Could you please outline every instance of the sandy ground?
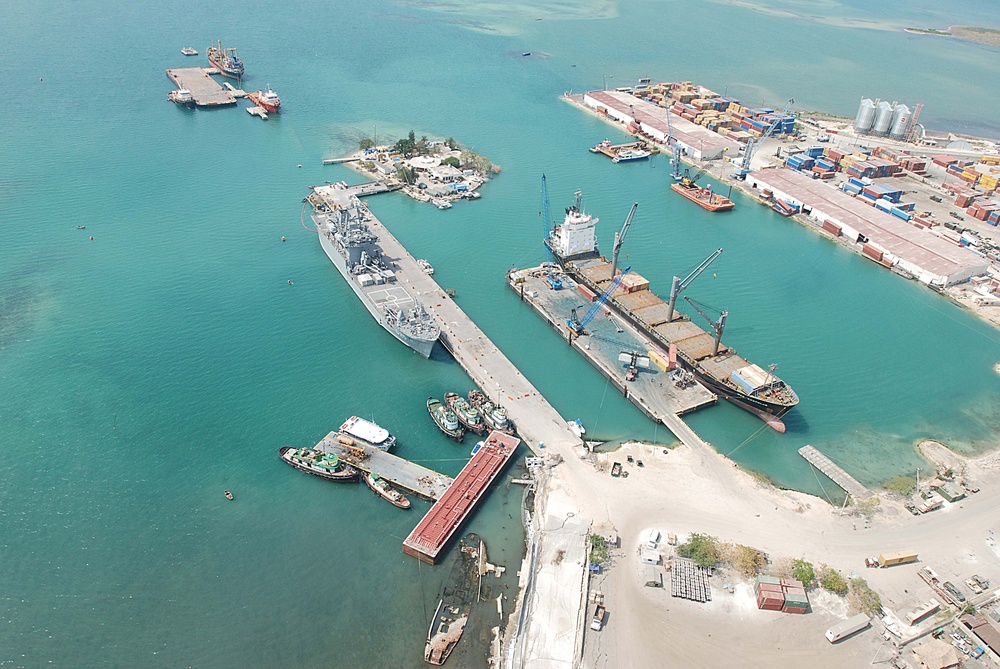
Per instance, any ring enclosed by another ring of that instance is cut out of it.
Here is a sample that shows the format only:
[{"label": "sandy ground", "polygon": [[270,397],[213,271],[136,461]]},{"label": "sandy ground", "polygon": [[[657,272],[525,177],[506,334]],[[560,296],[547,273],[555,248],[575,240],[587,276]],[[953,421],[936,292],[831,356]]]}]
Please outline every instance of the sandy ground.
[{"label": "sandy ground", "polygon": [[[844,514],[815,497],[788,491],[779,491],[752,477],[712,450],[682,446],[667,452],[663,448],[631,444],[614,453],[566,460],[549,470],[560,501],[548,514],[592,519],[597,532],[613,527],[622,539],[609,570],[590,585],[603,592],[609,614],[602,632],[586,631],[583,667],[657,667],[676,662],[702,666],[795,667],[805,660],[819,667],[866,666],[878,651],[884,660],[891,653],[888,646],[879,651],[881,639],[873,629],[832,647],[822,636],[827,628],[847,615],[844,600],[828,595],[813,596],[813,613],[801,616],[756,611],[748,583],[713,577],[713,603],[697,604],[669,597],[669,591],[643,587],[647,568],[637,557],[640,536],[651,527],[676,534],[681,538],[694,531],[759,548],[773,557],[804,557],[816,564],[827,563],[847,575],[860,574],[880,593],[885,607],[902,615],[935,594],[915,574],[921,565],[931,566],[942,578],[958,585],[974,573],[1000,583],[1000,555],[988,542],[990,530],[1000,530],[1000,515],[994,510],[1000,499],[1000,456],[992,455],[965,463],[968,477],[983,489],[979,494],[930,514],[914,517],[895,502],[884,500],[869,524],[864,519]],[[864,557],[906,548],[920,552],[920,562],[887,569],[864,569]],[[573,616],[562,610],[573,597],[551,602],[560,611],[547,615],[545,606],[555,588],[549,587],[548,594],[535,598],[532,613],[541,627],[568,622]],[[923,452],[940,459],[959,457],[933,444],[924,444]],[[612,461],[624,463],[628,478],[611,478],[608,472]],[[727,580],[738,586],[732,596],[720,588]],[[643,461],[644,467],[626,464],[627,454]],[[565,666],[569,665],[525,662],[524,666]]]}]

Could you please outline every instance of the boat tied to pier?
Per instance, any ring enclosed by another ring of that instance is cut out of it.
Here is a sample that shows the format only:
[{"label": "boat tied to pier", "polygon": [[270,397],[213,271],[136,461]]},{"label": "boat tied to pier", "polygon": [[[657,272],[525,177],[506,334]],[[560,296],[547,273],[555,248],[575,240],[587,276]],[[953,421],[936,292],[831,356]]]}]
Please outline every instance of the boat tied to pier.
[{"label": "boat tied to pier", "polygon": [[313,449],[285,446],[278,449],[279,456],[288,464],[300,471],[329,480],[341,482],[353,482],[358,480],[359,474],[357,470],[347,464],[336,455]]},{"label": "boat tied to pier", "polygon": [[612,160],[613,163],[627,162],[641,160],[648,158],[652,155],[650,151],[639,148],[627,148],[619,151]]},{"label": "boat tied to pier", "polygon": [[429,397],[426,402],[427,410],[437,426],[446,435],[461,442],[464,436],[464,430],[455,413],[452,411],[438,399],[433,397]]},{"label": "boat tied to pier", "polygon": [[409,509],[411,505],[410,500],[395,489],[384,479],[380,477],[377,473],[371,472],[365,474],[364,481],[373,492],[395,506],[405,509]]},{"label": "boat tied to pier", "polygon": [[369,225],[371,216],[359,198],[340,184],[313,187],[313,193],[305,199],[314,209],[313,219],[323,250],[368,310],[384,329],[400,341],[424,357],[428,359],[440,335],[440,325],[430,312],[402,285],[397,281],[395,265],[383,257],[378,238]]},{"label": "boat tied to pier", "polygon": [[278,113],[281,105],[280,99],[276,93],[272,90],[268,83],[266,92],[260,90],[253,92],[248,92],[246,95],[255,105],[262,108],[269,113]]},{"label": "boat tied to pier", "polygon": [[168,95],[168,100],[180,106],[188,108],[195,108],[196,103],[190,90],[184,88],[171,91]]},{"label": "boat tied to pier", "polygon": [[[721,252],[721,248],[683,281],[675,276],[670,303],[666,302],[650,290],[648,281],[633,273],[629,274],[629,287],[626,291],[614,292],[622,282],[621,274],[613,269],[616,265],[599,254],[595,234],[597,219],[583,211],[581,196],[578,191],[575,204],[567,208],[564,221],[550,232],[544,242],[569,278],[604,299],[607,309],[650,337],[651,341],[659,347],[666,360],[671,346],[675,346],[678,365],[690,372],[712,392],[759,417],[779,433],[786,430],[780,418],[798,404],[799,399],[794,390],[774,373],[776,364],[766,370],[744,359],[720,341],[728,312],[723,311],[716,320],[711,319],[693,300],[685,298],[713,327],[714,337],[675,309],[677,295]],[[570,329],[569,336],[584,336],[583,331]]]},{"label": "boat tied to pier", "polygon": [[484,423],[478,409],[472,406],[465,398],[458,394],[453,392],[449,392],[444,395],[444,400],[446,405],[456,416],[459,422],[468,430],[478,435],[482,435],[484,431]]},{"label": "boat tied to pier", "polygon": [[715,193],[710,186],[706,187],[698,186],[693,179],[685,176],[678,182],[670,183],[671,189],[705,209],[711,212],[727,211],[733,209],[735,205],[730,198]]},{"label": "boat tied to pier", "polygon": [[207,47],[207,55],[208,61],[212,67],[216,69],[222,76],[240,80],[244,74],[244,65],[238,55],[236,48],[231,47],[227,48],[223,48],[220,40],[216,45]]},{"label": "boat tied to pier", "polygon": [[486,395],[477,389],[472,389],[468,395],[469,403],[478,410],[483,421],[488,428],[492,431],[498,431],[510,435],[514,435],[514,427],[508,416],[505,408],[492,402]]},{"label": "boat tied to pier", "polygon": [[349,439],[382,451],[389,451],[396,443],[396,437],[375,423],[356,416],[352,416],[340,426],[339,433]]},{"label": "boat tied to pier", "polygon": [[438,666],[443,665],[461,638],[469,619],[473,606],[480,598],[482,590],[481,578],[485,571],[486,559],[486,545],[476,533],[470,533],[461,539],[459,555],[442,587],[439,601],[429,627],[425,647],[424,659],[427,663]]}]

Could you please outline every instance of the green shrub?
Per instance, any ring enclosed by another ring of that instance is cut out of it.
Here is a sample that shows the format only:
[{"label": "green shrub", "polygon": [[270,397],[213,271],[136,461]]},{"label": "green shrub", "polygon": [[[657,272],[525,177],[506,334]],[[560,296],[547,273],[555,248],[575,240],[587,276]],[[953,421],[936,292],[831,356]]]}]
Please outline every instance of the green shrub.
[{"label": "green shrub", "polygon": [[883,486],[887,491],[904,497],[910,495],[916,486],[914,477],[900,475],[892,478],[885,482]]},{"label": "green shrub", "polygon": [[851,579],[848,585],[848,603],[849,609],[853,612],[862,612],[870,615],[876,613],[881,607],[880,596],[873,590],[872,590],[865,580],[859,577],[856,577]]},{"label": "green shrub", "polygon": [[815,581],[816,577],[815,571],[813,565],[809,562],[803,559],[794,560],[791,573],[793,578],[803,583],[804,586],[808,587]]},{"label": "green shrub", "polygon": [[713,567],[719,562],[718,545],[717,547],[718,540],[714,537],[697,533],[693,533],[688,541],[682,544],[677,547],[677,553],[682,557],[691,559],[700,566],[707,567]]},{"label": "green shrub", "polygon": [[821,565],[817,574],[817,578],[820,586],[825,589],[836,594],[841,595],[847,594],[848,590],[848,584],[842,575],[834,569],[826,565]]},{"label": "green shrub", "polygon": [[589,536],[590,546],[590,557],[589,562],[591,566],[595,566],[602,565],[608,561],[610,557],[610,547],[605,538],[597,534],[592,534]]}]

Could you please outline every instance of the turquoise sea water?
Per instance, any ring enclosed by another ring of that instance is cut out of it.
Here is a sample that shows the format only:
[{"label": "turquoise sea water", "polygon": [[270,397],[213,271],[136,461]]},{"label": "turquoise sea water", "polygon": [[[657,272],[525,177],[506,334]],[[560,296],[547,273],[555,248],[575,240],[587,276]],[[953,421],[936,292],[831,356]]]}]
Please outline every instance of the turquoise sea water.
[{"label": "turquoise sea water", "polygon": [[[0,128],[0,534],[0,662],[7,666],[420,666],[423,635],[447,564],[431,569],[401,554],[400,543],[427,505],[404,514],[361,490],[299,475],[276,459],[279,445],[314,443],[352,413],[374,418],[400,436],[399,454],[454,474],[469,450],[438,435],[423,409],[426,396],[470,387],[464,373],[443,353],[425,362],[377,328],[298,220],[307,185],[358,177],[319,160],[348,151],[363,134],[454,136],[505,168],[480,199],[444,212],[392,195],[371,200],[372,209],[414,253],[436,265],[436,277],[566,417],[580,417],[596,437],[670,440],[615,393],[503,286],[505,269],[540,261],[539,175],[546,171],[555,212],[581,187],[605,248],[633,200],[641,204],[626,246],[632,264],[661,290],[718,245],[726,252],[689,294],[731,312],[726,340],[755,362],[774,362],[803,398],[784,436],[759,431],[759,420],[725,404],[691,417],[692,425],[723,452],[789,486],[824,493],[794,450],[812,442],[869,484],[918,466],[911,443],[930,435],[972,451],[997,443],[1000,335],[953,306],[740,197],[732,216],[710,216],[666,194],[666,161],[617,166],[583,151],[614,130],[557,99],[560,93],[638,78],[689,79],[773,106],[794,95],[803,107],[852,114],[861,95],[925,103],[926,124],[997,136],[996,49],[947,39],[919,38],[891,30],[904,25],[997,24],[972,2],[951,3],[946,16],[929,1],[907,3],[903,17],[874,12],[859,3],[708,3],[673,6],[655,2],[564,4],[250,2],[239,11],[204,4],[62,2],[0,5],[1,77],[8,102]],[[165,68],[204,63],[178,54],[183,45],[203,49],[218,37],[241,48],[251,90],[270,82],[283,98],[284,112],[263,123],[240,110],[186,111],[167,103]],[[509,572],[495,587],[512,598],[522,539],[518,518],[521,489],[503,483],[470,523]],[[495,610],[486,603],[456,662],[479,664]]]}]

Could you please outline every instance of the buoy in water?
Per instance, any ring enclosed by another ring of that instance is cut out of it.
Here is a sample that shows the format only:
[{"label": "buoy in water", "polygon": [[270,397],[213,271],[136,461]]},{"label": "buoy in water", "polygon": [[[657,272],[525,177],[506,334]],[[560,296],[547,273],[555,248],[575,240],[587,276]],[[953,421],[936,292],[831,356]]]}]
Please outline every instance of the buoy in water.
[{"label": "buoy in water", "polygon": [[298,164],[297,167],[300,168],[302,167],[302,164]]},{"label": "buoy in water", "polygon": [[286,241],[286,237],[284,236],[282,236],[281,239],[282,242]]},{"label": "buoy in water", "polygon": [[94,237],[92,236],[91,235],[89,239],[92,241],[94,240]]},{"label": "buoy in water", "polygon": [[292,281],[290,280],[287,281],[288,285],[294,285]]}]

